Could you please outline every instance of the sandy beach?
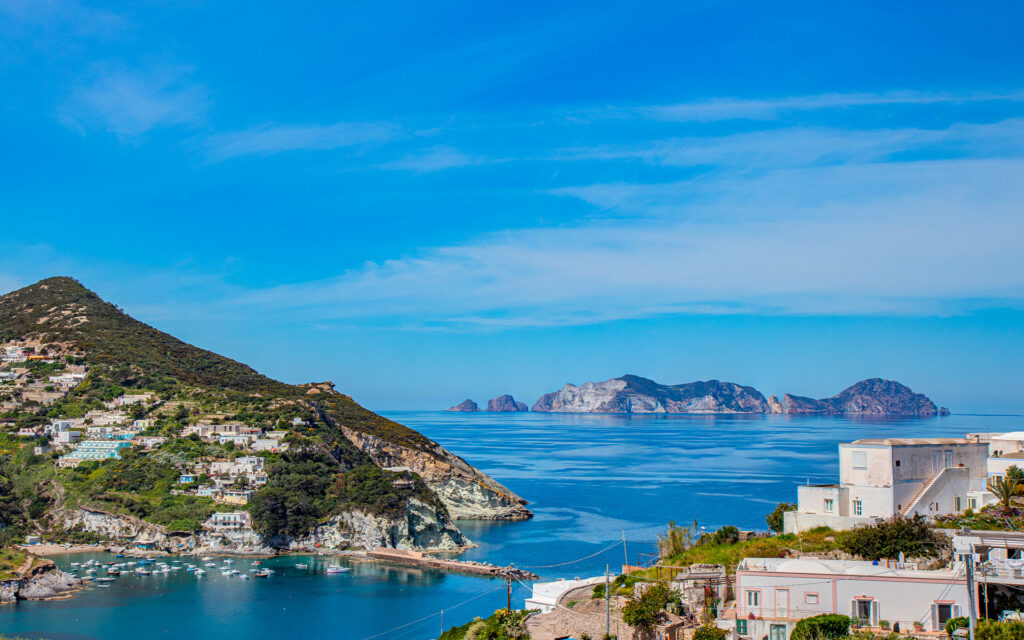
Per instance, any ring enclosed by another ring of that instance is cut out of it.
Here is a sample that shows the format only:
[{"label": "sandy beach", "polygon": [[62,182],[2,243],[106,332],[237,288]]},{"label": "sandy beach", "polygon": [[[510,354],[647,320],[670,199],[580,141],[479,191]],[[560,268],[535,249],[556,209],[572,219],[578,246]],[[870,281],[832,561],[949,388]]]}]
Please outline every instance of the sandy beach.
[{"label": "sandy beach", "polygon": [[64,554],[83,553],[93,553],[107,551],[111,548],[103,545],[95,546],[83,544],[65,546],[65,545],[49,543],[41,543],[43,544],[25,545],[20,545],[19,548],[29,553],[39,556],[47,556]]}]

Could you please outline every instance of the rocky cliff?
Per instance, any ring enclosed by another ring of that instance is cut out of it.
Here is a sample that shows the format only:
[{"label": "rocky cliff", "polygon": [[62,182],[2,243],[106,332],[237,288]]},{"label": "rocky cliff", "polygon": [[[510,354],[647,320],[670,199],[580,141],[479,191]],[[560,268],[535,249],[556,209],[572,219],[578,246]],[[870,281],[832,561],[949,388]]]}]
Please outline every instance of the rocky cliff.
[{"label": "rocky cliff", "polygon": [[474,412],[479,411],[479,405],[470,399],[466,399],[460,403],[446,409],[446,411],[455,412]]},{"label": "rocky cliff", "polygon": [[676,385],[664,385],[637,376],[627,375],[602,382],[588,382],[579,386],[568,384],[558,391],[544,395],[532,407],[532,411],[547,412],[611,413],[771,413],[782,414],[907,416],[928,417],[937,415],[939,411],[930,399],[895,381],[876,378],[860,381],[831,398],[817,399],[789,394],[783,395],[781,400],[774,395],[767,399],[752,387],[714,380]]},{"label": "rocky cliff", "polygon": [[441,500],[452,517],[468,519],[524,519],[532,517],[532,513],[524,506],[528,503],[485,474],[434,442],[429,450],[404,447],[356,430],[343,428],[345,436],[362,451],[369,455],[377,465],[387,469],[408,469],[419,475]]},{"label": "rocky cliff", "polygon": [[13,603],[20,599],[27,600],[39,600],[53,598],[66,594],[80,587],[81,580],[56,568],[52,561],[41,558],[30,556],[30,566],[16,579],[0,580],[0,604],[8,604]]},{"label": "rocky cliff", "polygon": [[769,399],[772,413],[793,414],[841,415],[907,416],[928,417],[937,415],[940,411],[933,402],[923,394],[915,393],[908,387],[898,382],[879,378],[873,378],[858,382],[830,398],[816,399],[785,394],[781,401],[773,397]]},{"label": "rocky cliff", "polygon": [[512,395],[504,394],[492,399],[488,401],[487,408],[487,412],[525,412],[529,411],[528,406],[524,403],[516,401]]},{"label": "rocky cliff", "polygon": [[601,382],[589,382],[579,386],[568,384],[558,391],[544,395],[532,407],[532,411],[553,412],[620,413],[765,413],[768,409],[767,402],[762,394],[753,388],[715,380],[677,385],[662,385],[648,379],[630,375]]}]

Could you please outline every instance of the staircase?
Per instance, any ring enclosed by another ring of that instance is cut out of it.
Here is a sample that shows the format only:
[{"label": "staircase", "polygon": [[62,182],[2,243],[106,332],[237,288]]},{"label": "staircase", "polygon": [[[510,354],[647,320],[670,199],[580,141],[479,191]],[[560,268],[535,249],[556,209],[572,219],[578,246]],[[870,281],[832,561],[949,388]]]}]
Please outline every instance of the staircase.
[{"label": "staircase", "polygon": [[941,470],[924,483],[920,489],[916,492],[908,503],[900,512],[900,517],[905,517],[912,511],[923,496],[933,486],[946,470],[947,469],[941,469]]}]

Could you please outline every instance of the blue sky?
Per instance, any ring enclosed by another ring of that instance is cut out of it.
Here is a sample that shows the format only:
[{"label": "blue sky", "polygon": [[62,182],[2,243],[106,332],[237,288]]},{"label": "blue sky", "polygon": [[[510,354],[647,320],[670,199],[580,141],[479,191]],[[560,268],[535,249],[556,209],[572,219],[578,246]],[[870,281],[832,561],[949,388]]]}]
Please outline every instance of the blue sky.
[{"label": "blue sky", "polygon": [[670,383],[715,378],[755,385],[764,392],[827,396],[869,375],[896,378],[958,411],[1024,411],[1024,81],[1024,54],[1016,30],[1024,15],[1020,3],[638,3],[337,3],[145,2],[104,5],[63,0],[0,0],[0,290],[10,290],[53,274],[72,275],[142,320],[290,382],[329,379],[372,409],[442,408],[469,396],[480,402],[506,391],[529,403],[562,384],[636,373]]}]

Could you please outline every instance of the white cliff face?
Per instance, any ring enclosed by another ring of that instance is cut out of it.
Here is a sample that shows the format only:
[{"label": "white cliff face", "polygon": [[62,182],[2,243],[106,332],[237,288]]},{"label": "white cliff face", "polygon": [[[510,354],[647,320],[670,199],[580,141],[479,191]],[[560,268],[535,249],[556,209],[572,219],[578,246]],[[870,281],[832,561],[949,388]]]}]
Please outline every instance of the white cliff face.
[{"label": "white cliff face", "polygon": [[[619,394],[626,389],[627,383],[620,379],[612,379],[602,382],[588,382],[578,386],[568,383],[558,391],[544,396],[534,405],[532,411],[571,412],[619,412],[618,405]],[[665,412],[663,408],[659,411],[657,400],[636,398],[636,412]]]},{"label": "white cliff face", "polygon": [[471,544],[451,522],[429,505],[414,499],[410,499],[405,518],[387,518],[358,511],[345,512],[318,526],[307,536],[289,541],[288,548],[292,550],[302,550],[318,548],[371,550],[382,547],[424,551],[435,550],[453,551],[467,547]]},{"label": "white cliff face", "polygon": [[540,412],[649,414],[680,413],[763,413],[769,410],[768,404],[756,389],[735,384],[716,380],[675,385],[663,385],[635,376],[626,376],[601,382],[588,382],[578,386],[568,383],[558,391],[544,395],[532,406],[532,411]]},{"label": "white cliff face", "polygon": [[80,528],[85,531],[96,533],[110,540],[129,539],[144,535],[158,542],[166,541],[166,529],[159,525],[153,524],[131,516],[112,514],[98,510],[79,507],[79,508],[65,510],[59,513],[59,517],[65,529]]},{"label": "white cliff face", "polygon": [[451,517],[469,519],[525,519],[533,516],[525,506],[527,502],[491,478],[434,442],[432,450],[426,451],[404,447],[346,427],[341,428],[350,441],[371,457],[375,464],[384,468],[407,468],[418,474],[445,505]]}]

